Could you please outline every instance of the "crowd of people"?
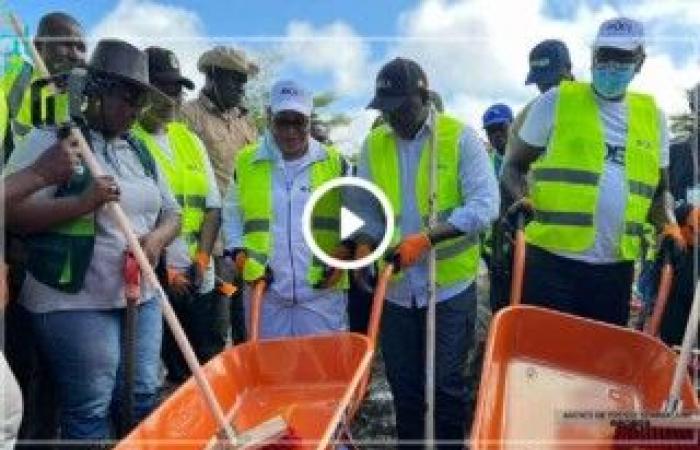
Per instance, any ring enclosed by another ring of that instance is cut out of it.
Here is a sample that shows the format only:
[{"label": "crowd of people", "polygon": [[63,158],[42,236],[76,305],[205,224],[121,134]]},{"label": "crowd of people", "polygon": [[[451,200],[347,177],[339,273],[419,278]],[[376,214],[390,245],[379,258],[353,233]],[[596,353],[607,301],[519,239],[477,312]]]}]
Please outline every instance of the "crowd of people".
[{"label": "crowd of people", "polygon": [[[358,276],[320,262],[304,241],[301,217],[312,192],[329,180],[352,174],[376,184],[386,195],[397,219],[389,254],[400,269],[387,290],[381,333],[381,349],[394,404],[399,444],[424,440],[426,315],[431,295],[428,258],[433,248],[436,261],[435,437],[444,448],[463,448],[473,410],[464,371],[468,353],[473,346],[477,301],[476,279],[482,257],[490,268],[491,308],[503,308],[507,290],[508,234],[515,214],[528,218],[523,302],[627,327],[636,262],[648,260],[645,242],[665,242],[678,271],[661,337],[670,345],[680,342],[694,287],[693,256],[700,229],[697,126],[684,141],[671,145],[665,117],[652,96],[627,90],[645,62],[643,25],[625,17],[602,23],[591,51],[590,82],[573,80],[570,55],[563,41],[545,40],[531,50],[526,84],[535,84],[540,94],[515,115],[508,105],[498,102],[483,113],[484,143],[473,127],[442,111],[442,103],[418,62],[399,56],[379,69],[374,96],[367,106],[381,115],[365,139],[354,168],[313,122],[313,93],[296,80],[280,79],[271,86],[265,124],[259,130],[243,106],[245,85],[260,69],[241,50],[218,46],[200,55],[197,66],[207,80],[196,97],[186,102],[184,93],[195,85],[182,74],[175,52],[159,46],[142,50],[120,39],[100,39],[88,61],[83,28],[73,17],[57,11],[41,18],[34,42],[54,80],[56,92],[41,87],[38,105],[31,83],[43,77],[23,58],[10,59],[1,82],[0,120],[4,155],[5,259],[11,270],[2,276],[6,345],[0,356],[0,448],[13,448],[16,438],[75,449],[77,441],[96,448],[125,434],[156,407],[163,379],[173,387],[188,379],[190,372],[163,320],[157,290],[144,280],[131,295],[123,272],[130,258],[126,239],[105,204],[120,203],[161,281],[200,362],[205,363],[227,346],[246,341],[252,285],[265,281],[259,337],[288,337],[363,328],[347,319],[366,307],[367,293],[357,288]],[[322,248],[335,258],[347,260],[367,257],[382,240],[385,220],[373,202],[337,191],[314,208],[312,231]],[[343,201],[368,220],[361,232],[342,240],[338,222]],[[94,176],[82,160],[69,127],[79,128],[106,176]],[[430,146],[437,154],[436,223],[430,223]],[[124,354],[133,352],[133,405],[125,412]],[[124,337],[128,295],[137,296],[136,339]],[[697,121],[699,88],[689,94],[692,117]],[[80,96],[70,91],[82,75]],[[232,296],[229,283],[240,287]]]}]

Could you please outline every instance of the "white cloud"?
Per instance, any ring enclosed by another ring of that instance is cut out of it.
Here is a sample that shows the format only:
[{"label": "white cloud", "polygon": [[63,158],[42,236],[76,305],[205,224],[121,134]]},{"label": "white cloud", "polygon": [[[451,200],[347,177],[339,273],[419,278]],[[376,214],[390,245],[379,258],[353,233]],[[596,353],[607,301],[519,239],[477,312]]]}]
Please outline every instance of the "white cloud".
[{"label": "white cloud", "polygon": [[165,47],[174,51],[178,57],[184,75],[193,80],[199,87],[203,82],[203,76],[197,71],[196,64],[198,56],[210,46],[204,32],[201,20],[197,13],[188,9],[151,1],[129,0],[121,0],[114,9],[99,22],[90,32],[93,45],[98,39],[111,37],[123,39],[141,48],[153,45]]},{"label": "white cloud", "polygon": [[356,154],[360,152],[362,143],[368,131],[378,115],[377,111],[368,110],[363,108],[348,112],[348,116],[353,119],[348,125],[335,127],[331,131],[331,139],[343,154],[348,155]]},{"label": "white cloud", "polygon": [[373,77],[368,73],[369,55],[369,45],[348,25],[340,20],[323,27],[315,28],[307,22],[295,21],[288,24],[285,42],[281,46],[286,57],[286,64],[298,67],[310,73],[329,73],[333,80],[333,90],[340,95],[356,95],[371,88]]},{"label": "white cloud", "polygon": [[[593,10],[581,2],[573,20],[555,20],[542,14],[544,0],[519,1],[516,9],[510,0],[425,0],[397,17],[398,36],[375,47],[379,38],[365,39],[350,25],[340,20],[317,27],[304,20],[289,22],[285,35],[254,47],[259,56],[274,55],[257,84],[269,84],[272,78],[287,70],[312,80],[309,87],[316,91],[331,89],[345,100],[342,104],[357,104],[357,108],[347,113],[355,119],[351,125],[333,131],[333,136],[349,150],[358,148],[374,116],[362,109],[373,93],[373,84],[378,68],[393,56],[401,55],[416,58],[427,71],[431,85],[443,95],[447,109],[479,130],[482,111],[493,102],[505,102],[518,109],[537,94],[536,88],[523,85],[527,70],[527,56],[533,45],[542,39],[559,37],[569,46],[577,79],[589,80],[590,46],[599,23],[620,13],[608,5]],[[647,22],[651,45],[642,71],[633,84],[633,88],[653,94],[664,110],[670,114],[686,110],[684,90],[698,80],[698,47],[693,45],[694,53],[682,68],[674,66],[668,53],[670,39],[684,39],[678,35],[668,36],[670,24],[678,22],[700,28],[700,12],[691,2],[647,0],[625,5],[621,13]],[[94,37],[118,36],[142,46],[158,44],[174,49],[181,61],[185,74],[201,84],[202,78],[196,69],[196,58],[214,42],[205,36],[201,19],[194,11],[149,0],[123,0],[91,31]],[[317,84],[326,77],[330,77],[330,86]],[[377,55],[383,48],[388,50],[378,60]],[[698,34],[687,37],[695,41]],[[259,85],[259,91],[270,87]],[[254,44],[247,42],[248,50]]]},{"label": "white cloud", "polygon": [[[462,1],[428,0],[402,15],[399,20],[399,28],[407,39],[395,47],[391,52],[413,57],[422,64],[428,73],[431,84],[445,96],[447,108],[478,128],[483,109],[492,103],[502,101],[508,103],[517,109],[536,94],[535,88],[523,85],[527,70],[527,57],[532,46],[542,39],[555,38],[563,40],[570,49],[576,78],[589,80],[590,56],[590,45],[600,22],[619,14],[608,6],[594,11],[584,6],[578,8],[575,21],[558,21],[541,15],[543,1],[519,2],[517,9],[509,2],[494,0],[466,0]],[[663,108],[672,114],[686,109],[684,90],[697,80],[697,56],[685,67],[674,67],[668,54],[659,52],[652,46],[642,72],[634,82],[632,87],[653,94]],[[642,20],[654,18],[645,9],[645,5],[658,2],[641,2],[623,13]],[[691,8],[689,3],[669,2],[676,6],[666,6],[663,11],[668,17],[676,17]],[[695,19],[700,26],[700,17],[688,15],[685,20]],[[652,40],[662,41],[664,36],[652,36]]]}]

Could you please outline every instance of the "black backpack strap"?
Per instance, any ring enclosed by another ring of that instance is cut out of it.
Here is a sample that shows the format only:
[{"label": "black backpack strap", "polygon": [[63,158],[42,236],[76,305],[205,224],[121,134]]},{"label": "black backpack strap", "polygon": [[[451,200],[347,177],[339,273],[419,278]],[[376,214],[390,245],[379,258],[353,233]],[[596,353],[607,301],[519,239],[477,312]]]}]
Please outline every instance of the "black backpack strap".
[{"label": "black backpack strap", "polygon": [[146,147],[145,143],[131,133],[127,133],[124,138],[129,144],[133,151],[136,153],[137,157],[142,165],[147,176],[158,182],[158,174],[155,160]]},{"label": "black backpack strap", "polygon": [[2,143],[2,159],[3,169],[9,158],[14,149],[14,141],[12,131],[11,122],[9,119],[6,124],[5,131],[4,139]]},{"label": "black backpack strap", "polygon": [[8,113],[10,119],[14,119],[18,114],[21,108],[23,99],[26,91],[30,84],[33,72],[33,68],[31,64],[25,61],[20,71],[13,83],[7,95]]}]

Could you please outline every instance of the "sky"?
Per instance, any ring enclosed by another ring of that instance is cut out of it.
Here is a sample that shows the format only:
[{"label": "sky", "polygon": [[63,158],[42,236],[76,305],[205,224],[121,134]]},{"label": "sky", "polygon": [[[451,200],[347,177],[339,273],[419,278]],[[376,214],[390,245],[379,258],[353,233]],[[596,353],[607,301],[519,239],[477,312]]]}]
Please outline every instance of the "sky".
[{"label": "sky", "polygon": [[51,10],[63,10],[75,16],[83,25],[90,39],[90,48],[101,37],[121,37],[139,46],[160,45],[176,51],[185,73],[200,87],[203,79],[196,69],[197,56],[215,43],[240,47],[264,66],[260,76],[251,86],[251,101],[260,101],[258,94],[278,78],[294,78],[314,92],[332,92],[338,97],[326,113],[341,112],[353,119],[349,126],[334,129],[331,135],[345,153],[357,152],[375,113],[364,108],[373,94],[375,75],[381,66],[395,56],[413,57],[426,70],[430,86],[442,94],[447,111],[481,132],[481,114],[491,103],[506,102],[516,111],[538,94],[533,86],[524,86],[529,49],[543,38],[559,38],[569,46],[577,79],[589,80],[590,45],[601,21],[622,15],[644,22],[647,41],[647,59],[631,88],[652,94],[667,115],[686,112],[685,90],[700,81],[700,0],[253,0],[0,0],[0,4],[19,15],[32,33],[40,16]]}]

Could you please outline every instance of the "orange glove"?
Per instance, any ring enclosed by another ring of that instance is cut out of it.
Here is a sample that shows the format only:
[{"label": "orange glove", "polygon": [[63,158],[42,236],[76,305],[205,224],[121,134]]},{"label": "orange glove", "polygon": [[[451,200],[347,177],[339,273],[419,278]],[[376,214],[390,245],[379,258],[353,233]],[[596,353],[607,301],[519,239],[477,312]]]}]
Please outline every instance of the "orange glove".
[{"label": "orange glove", "polygon": [[201,250],[197,250],[195,254],[192,266],[190,275],[192,278],[192,285],[198,288],[202,285],[204,277],[206,271],[209,266],[210,260],[210,255],[205,252]]},{"label": "orange glove", "polygon": [[677,250],[683,251],[687,248],[687,244],[682,231],[680,227],[676,224],[666,224],[663,228],[661,235],[662,239],[666,239],[670,240],[674,243]]},{"label": "orange glove", "polygon": [[208,268],[210,261],[210,255],[207,253],[201,250],[197,250],[196,254],[195,255],[194,262],[198,265],[199,269],[203,272]]},{"label": "orange glove", "polygon": [[700,241],[700,208],[693,208],[688,215],[683,226],[681,228],[684,239],[687,244],[694,247],[697,246]]},{"label": "orange glove", "polygon": [[190,282],[186,276],[183,272],[168,266],[167,271],[167,275],[168,285],[171,291],[179,295],[184,295],[188,293],[190,289]]},{"label": "orange glove", "polygon": [[408,267],[415,264],[431,247],[431,243],[426,233],[419,233],[406,236],[398,246],[395,252],[399,258],[399,263],[402,268]]},{"label": "orange glove", "polygon": [[234,266],[238,275],[239,274],[241,277],[244,271],[245,265],[247,259],[247,255],[246,252],[241,250],[237,252],[234,261]]}]

